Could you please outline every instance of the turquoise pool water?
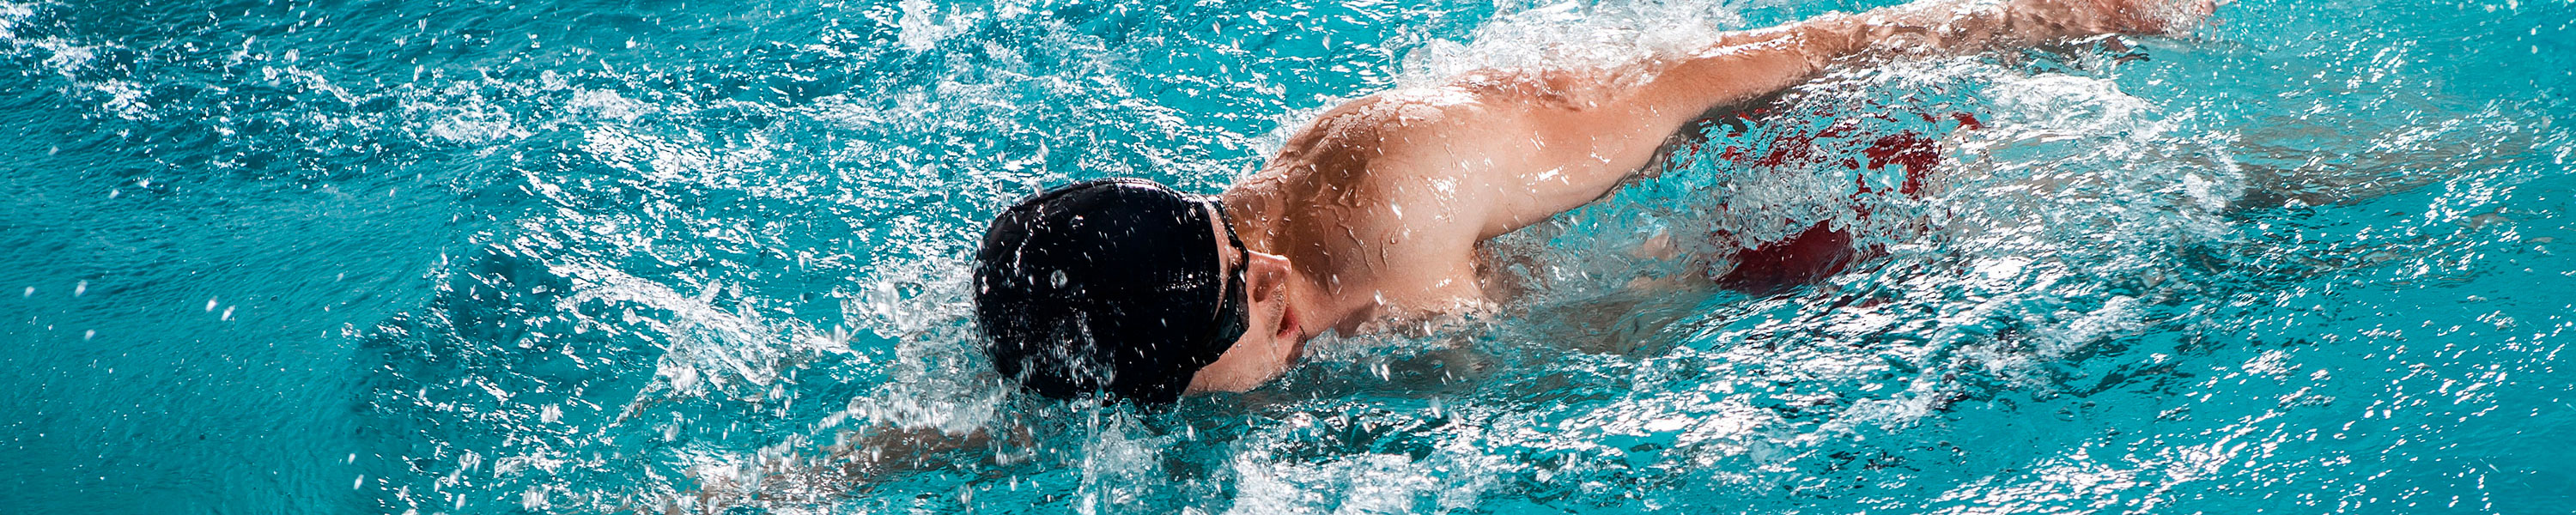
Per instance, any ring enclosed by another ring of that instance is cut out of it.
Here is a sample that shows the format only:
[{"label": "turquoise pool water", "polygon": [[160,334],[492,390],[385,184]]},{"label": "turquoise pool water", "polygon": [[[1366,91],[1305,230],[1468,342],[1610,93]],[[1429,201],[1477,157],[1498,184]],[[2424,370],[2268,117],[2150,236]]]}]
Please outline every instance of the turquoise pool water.
[{"label": "turquoise pool water", "polygon": [[[2568,513],[2576,510],[2576,355],[2575,219],[2576,5],[2562,0],[2235,2],[2190,36],[1839,72],[1727,125],[1615,197],[1495,245],[1533,292],[1496,313],[1431,335],[1332,338],[1314,362],[1260,392],[1195,399],[1166,414],[1044,404],[1005,395],[966,340],[965,259],[989,212],[1036,188],[1079,178],[1132,174],[1209,192],[1254,166],[1288,131],[1336,101],[1477,66],[1597,62],[1736,29],[1891,2],[1176,2],[174,1],[0,3],[0,201],[0,381],[0,513],[1561,513]],[[1878,255],[1816,285],[1759,297],[1665,285],[1817,223],[1843,228]],[[849,442],[881,427],[1003,434],[998,441],[916,456],[920,471],[851,475]],[[1853,194],[1896,187],[1915,164],[1931,168],[1918,197]]]}]

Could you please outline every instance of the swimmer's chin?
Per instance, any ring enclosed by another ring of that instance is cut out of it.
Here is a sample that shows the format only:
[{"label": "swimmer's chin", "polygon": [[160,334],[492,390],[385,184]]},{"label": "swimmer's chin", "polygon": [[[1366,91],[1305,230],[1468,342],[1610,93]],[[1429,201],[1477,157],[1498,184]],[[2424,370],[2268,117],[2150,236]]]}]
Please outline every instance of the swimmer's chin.
[{"label": "swimmer's chin", "polygon": [[1193,393],[1212,392],[1246,392],[1270,383],[1305,360],[1305,341],[1312,336],[1304,329],[1299,312],[1292,306],[1284,306],[1272,332],[1266,336],[1250,335],[1238,341],[1215,361],[1195,372],[1186,390]]}]

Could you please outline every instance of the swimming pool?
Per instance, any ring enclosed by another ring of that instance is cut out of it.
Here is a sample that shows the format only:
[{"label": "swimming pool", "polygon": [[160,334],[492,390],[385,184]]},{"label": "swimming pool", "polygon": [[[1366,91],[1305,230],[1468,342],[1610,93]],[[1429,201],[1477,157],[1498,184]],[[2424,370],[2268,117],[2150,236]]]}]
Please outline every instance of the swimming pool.
[{"label": "swimming pool", "polygon": [[[579,513],[620,511],[1121,513],[1700,512],[1812,513],[2564,513],[2576,506],[2576,393],[2563,351],[2576,340],[2576,262],[2570,261],[2576,5],[2562,0],[2350,2],[2237,1],[2189,37],[1850,70],[1802,88],[1741,123],[1707,126],[1705,142],[1610,199],[1498,243],[1534,292],[1501,313],[1439,334],[1344,338],[1275,386],[1150,413],[1043,404],[1005,395],[966,340],[965,257],[990,212],[1020,195],[1072,179],[1131,174],[1207,192],[1252,168],[1292,127],[1339,100],[1476,66],[1594,62],[1736,29],[1893,2],[1347,2],[1193,3],[179,1],[0,3],[0,118],[21,135],[1,142],[0,285],[19,293],[0,312],[0,502],[12,513]],[[1820,284],[1764,297],[1658,285],[1706,265],[1639,248],[1718,253],[1821,223],[1848,228],[1882,254]],[[847,481],[853,435],[879,426],[996,431],[999,443],[919,457],[926,469]],[[1901,184],[1906,165],[1872,156],[1879,139],[1906,133],[1938,152],[1922,198],[1847,200],[1860,184]]]}]

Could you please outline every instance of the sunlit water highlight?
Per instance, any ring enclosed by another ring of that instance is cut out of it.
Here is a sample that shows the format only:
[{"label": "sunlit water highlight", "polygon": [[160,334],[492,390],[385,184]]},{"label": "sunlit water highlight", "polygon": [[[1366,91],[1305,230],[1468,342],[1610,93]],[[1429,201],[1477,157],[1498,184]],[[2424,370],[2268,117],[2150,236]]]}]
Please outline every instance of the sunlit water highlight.
[{"label": "sunlit water highlight", "polygon": [[[1289,131],[1336,102],[1481,66],[1590,65],[1700,44],[1708,34],[1888,2],[1400,3],[645,2],[0,2],[1,155],[0,287],[0,442],[0,512],[27,513],[999,512],[1164,513],[1664,512],[1839,513],[2566,513],[2576,502],[2576,397],[2568,370],[2576,271],[2570,260],[2576,5],[2556,0],[2473,2],[2234,2],[2188,36],[1848,69],[1725,122],[1611,199],[1497,242],[1495,251],[1529,292],[1499,312],[1429,333],[1329,339],[1315,362],[1252,394],[1197,398],[1166,414],[1033,402],[1001,389],[969,341],[964,260],[991,211],[1043,186],[1098,176],[1143,176],[1206,192],[1253,168]],[[1851,235],[1867,258],[1818,284],[1771,296],[1693,287],[1738,253],[1821,225]],[[885,428],[1003,435],[995,441],[913,457],[918,471],[848,470],[874,450],[849,445]]]}]

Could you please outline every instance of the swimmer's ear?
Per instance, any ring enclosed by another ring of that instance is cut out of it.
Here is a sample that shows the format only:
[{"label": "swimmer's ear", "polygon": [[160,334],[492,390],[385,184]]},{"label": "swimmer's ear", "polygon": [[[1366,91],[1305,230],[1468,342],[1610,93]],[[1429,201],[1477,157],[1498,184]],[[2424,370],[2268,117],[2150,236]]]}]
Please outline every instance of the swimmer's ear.
[{"label": "swimmer's ear", "polygon": [[1246,271],[1246,282],[1252,303],[1284,301],[1293,272],[1289,260],[1283,256],[1259,252],[1247,252],[1250,258]]},{"label": "swimmer's ear", "polygon": [[1302,334],[1294,313],[1294,302],[1289,297],[1292,291],[1291,281],[1295,278],[1291,262],[1283,256],[1251,251],[1246,271],[1246,280],[1253,316],[1264,318],[1252,325],[1256,328],[1268,327],[1275,337],[1289,337]]}]

